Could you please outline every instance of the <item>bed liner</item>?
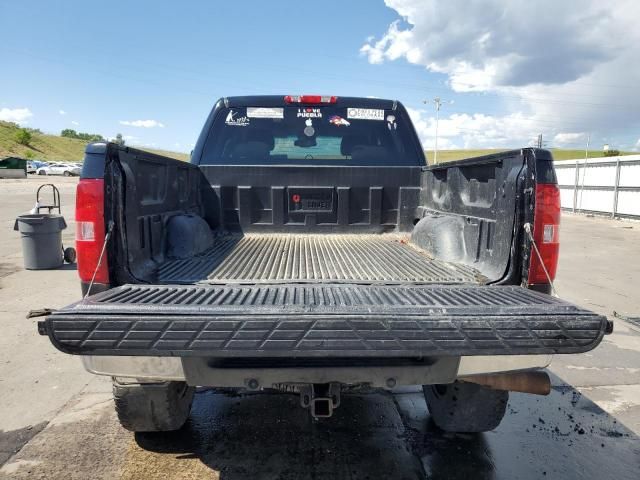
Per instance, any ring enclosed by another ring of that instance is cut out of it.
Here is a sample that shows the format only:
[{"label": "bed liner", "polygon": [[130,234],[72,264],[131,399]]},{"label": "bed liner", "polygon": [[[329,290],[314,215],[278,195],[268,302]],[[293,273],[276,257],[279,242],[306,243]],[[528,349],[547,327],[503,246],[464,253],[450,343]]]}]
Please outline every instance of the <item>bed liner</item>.
[{"label": "bed liner", "polygon": [[165,284],[225,283],[380,283],[391,284],[412,283],[421,284],[484,283],[485,279],[475,270],[468,266],[434,259],[423,250],[411,244],[407,235],[389,234],[328,235],[251,234],[244,236],[223,236],[216,239],[213,247],[199,255],[185,259],[170,260],[159,266],[158,281]]}]

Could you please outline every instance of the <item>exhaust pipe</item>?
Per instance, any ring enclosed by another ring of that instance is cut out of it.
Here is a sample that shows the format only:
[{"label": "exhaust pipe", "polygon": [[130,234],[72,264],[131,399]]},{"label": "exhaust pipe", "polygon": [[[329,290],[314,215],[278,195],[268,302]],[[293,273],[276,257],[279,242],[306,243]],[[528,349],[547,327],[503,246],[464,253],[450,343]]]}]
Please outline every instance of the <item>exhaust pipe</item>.
[{"label": "exhaust pipe", "polygon": [[545,372],[539,371],[533,371],[531,372],[524,372],[496,374],[476,375],[459,377],[458,380],[478,384],[496,390],[503,390],[534,394],[539,395],[548,395],[551,390],[551,384],[549,375]]}]

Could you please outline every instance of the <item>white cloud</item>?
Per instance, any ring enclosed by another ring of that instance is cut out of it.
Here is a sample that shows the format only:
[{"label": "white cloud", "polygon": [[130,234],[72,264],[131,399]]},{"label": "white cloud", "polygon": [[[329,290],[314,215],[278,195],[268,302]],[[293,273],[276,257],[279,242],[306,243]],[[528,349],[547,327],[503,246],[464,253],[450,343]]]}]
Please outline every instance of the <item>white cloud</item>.
[{"label": "white cloud", "polygon": [[61,115],[63,115],[63,116],[67,114],[68,113],[64,110],[60,109],[58,113]]},{"label": "white cloud", "polygon": [[450,0],[444,3],[433,0],[384,0],[402,19],[392,23],[381,36],[367,39],[360,52],[373,64],[401,59],[447,76],[450,88],[457,92],[489,92],[499,95],[510,112],[518,112],[530,119],[547,138],[566,132],[612,133],[640,125],[640,98],[636,85],[640,84],[640,59],[636,46],[640,41],[640,30],[636,26],[640,13],[640,3],[632,0],[615,0],[604,3],[598,0],[508,0]]},{"label": "white cloud", "polygon": [[2,108],[0,111],[0,120],[10,122],[14,122],[20,124],[24,124],[28,123],[28,119],[32,117],[33,113],[27,108],[17,108],[13,109],[7,108]]},{"label": "white cloud", "polygon": [[73,126],[78,126],[80,125],[79,122],[78,122],[74,120],[75,121],[71,121],[71,124],[75,125]]},{"label": "white cloud", "polygon": [[[518,113],[502,116],[491,116],[480,113],[468,114],[452,114],[444,117],[441,112],[438,128],[438,149],[475,148],[511,148],[515,145],[525,146],[532,145],[537,132],[535,125],[530,117]],[[425,110],[418,110],[407,108],[424,148],[428,150],[435,148],[435,136],[436,120],[432,113]]]},{"label": "white cloud", "polygon": [[410,63],[423,65],[432,71],[449,74],[454,90],[483,90],[500,86],[518,86],[536,84],[560,84],[575,80],[590,73],[600,64],[616,57],[625,45],[623,32],[615,31],[623,17],[617,18],[612,10],[624,10],[623,16],[637,16],[640,10],[635,1],[621,0],[605,5],[597,0],[575,0],[571,1],[541,0],[534,2],[526,0],[451,0],[445,3],[434,0],[385,0],[386,4],[406,20],[406,27],[399,20],[392,23],[381,39],[368,41],[361,50],[373,64],[405,57]]},{"label": "white cloud", "polygon": [[164,124],[161,123],[155,120],[142,120],[126,121],[122,121],[118,122],[122,125],[129,126],[147,128],[153,128],[155,127],[164,128]]},{"label": "white cloud", "polygon": [[563,145],[568,145],[575,144],[581,142],[585,139],[587,135],[583,131],[578,133],[559,133],[555,135],[553,139],[556,144]]}]

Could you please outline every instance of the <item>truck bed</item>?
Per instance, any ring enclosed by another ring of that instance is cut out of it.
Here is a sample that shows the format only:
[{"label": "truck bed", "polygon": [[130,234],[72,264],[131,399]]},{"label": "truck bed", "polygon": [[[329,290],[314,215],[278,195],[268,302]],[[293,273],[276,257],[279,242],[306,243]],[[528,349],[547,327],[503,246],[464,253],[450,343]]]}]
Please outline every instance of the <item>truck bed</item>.
[{"label": "truck bed", "polygon": [[428,284],[484,284],[484,278],[472,268],[459,264],[434,259],[428,253],[409,242],[409,237],[395,234],[373,235],[305,235],[252,234],[244,236],[225,236],[217,238],[213,247],[199,255],[185,259],[169,260],[159,268],[158,281],[165,284],[220,283],[372,283],[396,284],[403,283]]},{"label": "truck bed", "polygon": [[207,358],[349,359],[378,358],[384,366],[389,358],[576,353],[592,350],[611,327],[605,317],[523,286],[530,252],[524,237],[523,222],[531,222],[533,177],[525,172],[538,170],[535,151],[516,151],[435,167],[402,167],[205,165],[199,166],[112,145],[105,154],[105,222],[116,227],[106,247],[110,283],[100,285],[103,291],[49,315],[38,327],[63,352],[87,355],[193,356]]}]

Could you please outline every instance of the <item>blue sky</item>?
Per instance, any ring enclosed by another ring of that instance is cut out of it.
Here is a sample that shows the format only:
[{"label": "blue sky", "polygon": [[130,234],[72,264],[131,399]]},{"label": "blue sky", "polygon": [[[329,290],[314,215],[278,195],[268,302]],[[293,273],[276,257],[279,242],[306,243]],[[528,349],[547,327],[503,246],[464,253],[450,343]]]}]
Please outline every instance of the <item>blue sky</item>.
[{"label": "blue sky", "polygon": [[[588,77],[618,58],[591,46],[588,41],[577,43],[564,37],[553,39],[560,56],[541,44],[513,41],[513,32],[503,25],[490,26],[470,1],[453,10],[444,6],[457,3],[426,0],[344,1],[304,2],[296,1],[170,2],[148,1],[113,2],[0,0],[2,74],[0,78],[0,119],[13,120],[56,134],[65,127],[111,137],[120,131],[130,143],[188,152],[215,100],[224,95],[317,93],[398,98],[410,109],[425,147],[431,146],[434,134],[433,105],[424,105],[422,100],[440,96],[446,101],[441,112],[440,133],[443,148],[521,146],[542,131],[551,146],[582,146],[589,134],[597,149],[604,141],[630,150],[640,138],[639,126],[626,99],[609,98],[634,82],[619,79],[604,91]],[[605,106],[613,109],[618,122],[599,118]],[[490,2],[505,15],[522,15],[520,11],[509,13],[505,2]],[[582,61],[568,66],[563,59],[575,53]],[[488,37],[496,43],[492,48],[475,48]],[[462,38],[456,24],[475,37]],[[591,85],[591,90],[575,86],[576,82]],[[637,91],[625,90],[636,101]]]}]

